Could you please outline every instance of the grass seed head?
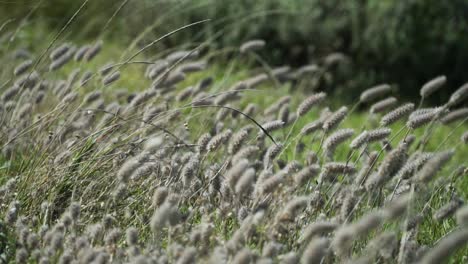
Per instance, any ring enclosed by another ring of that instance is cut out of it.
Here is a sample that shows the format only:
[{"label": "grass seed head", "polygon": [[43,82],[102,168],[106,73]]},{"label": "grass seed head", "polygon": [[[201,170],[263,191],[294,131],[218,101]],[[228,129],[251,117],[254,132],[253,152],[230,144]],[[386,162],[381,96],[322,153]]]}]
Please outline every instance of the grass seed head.
[{"label": "grass seed head", "polygon": [[445,84],[447,80],[446,76],[442,75],[435,78],[424,84],[422,88],[420,89],[420,93],[421,97],[426,98],[438,90]]},{"label": "grass seed head", "polygon": [[414,104],[412,103],[408,103],[399,107],[394,110],[383,116],[380,122],[381,126],[387,126],[394,123],[399,120],[408,115],[412,112],[414,108]]},{"label": "grass seed head", "polygon": [[467,83],[463,85],[457,90],[452,94],[447,104],[448,107],[452,107],[457,105],[463,101],[468,97],[468,83]]},{"label": "grass seed head", "polygon": [[394,107],[398,102],[398,100],[394,97],[389,97],[387,98],[377,102],[370,107],[370,112],[371,114],[375,114],[383,112]]},{"label": "grass seed head", "polygon": [[266,44],[265,40],[257,39],[255,40],[251,40],[244,43],[240,46],[240,52],[243,53],[251,52],[259,50],[263,48]]},{"label": "grass seed head", "polygon": [[335,128],[343,121],[346,116],[348,112],[348,108],[345,106],[342,107],[332,114],[324,121],[322,128],[323,129],[325,133],[327,133]]},{"label": "grass seed head", "polygon": [[31,60],[27,60],[23,62],[16,67],[15,67],[14,71],[14,75],[17,76],[18,76],[24,73],[28,70],[30,69],[33,64],[33,61]]},{"label": "grass seed head", "polygon": [[324,92],[320,92],[320,93],[315,94],[307,98],[298,106],[297,110],[297,114],[300,116],[302,116],[306,114],[310,111],[312,107],[322,102],[326,98],[326,94]]},{"label": "grass seed head", "polygon": [[382,84],[375,86],[364,91],[360,96],[360,102],[365,103],[369,102],[390,92],[391,92],[392,89],[390,85],[386,84]]}]

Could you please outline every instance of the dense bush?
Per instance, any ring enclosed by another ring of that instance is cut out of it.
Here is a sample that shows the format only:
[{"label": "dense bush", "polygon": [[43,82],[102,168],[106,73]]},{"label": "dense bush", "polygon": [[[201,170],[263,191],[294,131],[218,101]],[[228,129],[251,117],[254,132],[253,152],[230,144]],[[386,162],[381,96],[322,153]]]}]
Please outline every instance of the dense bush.
[{"label": "dense bush", "polygon": [[[281,62],[296,65],[318,59],[332,51],[342,52],[353,58],[352,70],[344,79],[354,76],[351,82],[344,83],[340,82],[332,83],[336,87],[357,93],[378,82],[398,83],[404,96],[416,97],[418,86],[438,74],[444,73],[449,77],[451,89],[442,92],[442,98],[436,98],[436,103],[441,103],[463,80],[463,74],[468,65],[468,52],[465,48],[468,43],[468,36],[466,28],[468,20],[468,3],[462,0],[447,1],[427,0],[395,1],[367,0],[341,1],[337,0],[263,1],[217,1],[213,0],[187,1],[156,1],[141,0],[127,2],[108,32],[118,39],[137,36],[147,25],[154,25],[152,33],[148,35],[146,40],[153,39],[178,27],[195,21],[211,18],[212,22],[203,24],[203,31],[199,28],[183,31],[166,41],[166,46],[204,40],[216,36],[215,45],[224,47],[235,45],[252,38],[262,38],[267,40],[269,49],[262,55],[270,62],[274,64]],[[122,1],[102,0],[89,2],[87,8],[80,16],[81,21],[87,21],[86,26],[79,22],[79,28],[82,33],[92,37],[100,33],[103,26],[120,5]],[[59,0],[51,0],[44,3],[35,13],[40,18],[47,17],[55,27],[62,26],[81,4],[77,1]],[[12,4],[2,4],[9,13],[23,14],[31,9],[31,5],[22,4],[30,1],[22,0]],[[222,30],[223,34],[218,34]]]}]

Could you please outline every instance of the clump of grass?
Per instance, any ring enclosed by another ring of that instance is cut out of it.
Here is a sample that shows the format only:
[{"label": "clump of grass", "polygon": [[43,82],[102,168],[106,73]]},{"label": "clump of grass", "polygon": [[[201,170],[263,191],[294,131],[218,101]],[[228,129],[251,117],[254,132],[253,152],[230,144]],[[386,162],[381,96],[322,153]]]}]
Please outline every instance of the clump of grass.
[{"label": "clump of grass", "polygon": [[[98,40],[80,47],[70,41],[59,43],[56,49],[44,53],[52,61],[18,60],[5,54],[6,66],[0,70],[2,80],[0,113],[2,153],[0,157],[0,259],[15,262],[182,263],[204,262],[261,263],[336,263],[357,261],[392,263],[409,259],[414,262],[429,263],[440,262],[466,243],[466,171],[463,158],[466,154],[466,108],[456,108],[466,100],[466,84],[457,90],[444,106],[421,108],[410,102],[397,107],[397,99],[389,95],[393,90],[389,84],[378,85],[363,92],[354,106],[335,106],[333,96],[321,91],[306,93],[303,86],[332,74],[331,67],[344,61],[343,54],[332,54],[322,59],[323,63],[294,68],[288,66],[270,67],[254,52],[270,44],[260,40],[246,42],[229,58],[230,68],[226,72],[216,59],[217,50],[178,48],[154,56],[141,50],[131,59],[118,59],[121,51],[112,52],[112,44]],[[447,80],[441,75],[421,87],[421,101],[439,90]],[[456,261],[462,258],[454,254]]]}]

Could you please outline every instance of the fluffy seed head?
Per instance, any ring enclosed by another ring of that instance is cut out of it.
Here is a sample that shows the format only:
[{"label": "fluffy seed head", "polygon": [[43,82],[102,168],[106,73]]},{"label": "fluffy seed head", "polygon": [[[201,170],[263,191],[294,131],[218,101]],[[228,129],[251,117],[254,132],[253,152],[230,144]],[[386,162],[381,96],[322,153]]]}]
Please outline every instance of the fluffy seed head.
[{"label": "fluffy seed head", "polygon": [[275,145],[271,145],[267,150],[264,156],[264,167],[267,168],[271,165],[271,163],[281,151],[283,147],[283,145],[282,144],[279,144]]},{"label": "fluffy seed head", "polygon": [[235,186],[235,190],[236,194],[240,196],[249,195],[253,189],[253,185],[255,181],[255,169],[251,168],[247,168],[240,177]]},{"label": "fluffy seed head", "polygon": [[80,47],[77,51],[74,56],[74,60],[76,61],[80,61],[82,60],[84,56],[90,48],[90,45],[83,45],[85,46]]},{"label": "fluffy seed head", "polygon": [[409,120],[407,121],[406,125],[408,128],[415,129],[422,126],[427,124],[438,117],[441,112],[442,109],[438,108],[437,108],[432,111],[431,112],[413,116],[410,116]]},{"label": "fluffy seed head", "polygon": [[94,102],[101,97],[102,93],[99,91],[94,91],[85,95],[83,101],[85,104],[89,104],[93,102]]},{"label": "fluffy seed head", "polygon": [[430,159],[425,164],[417,174],[416,173],[415,180],[417,181],[426,183],[430,181],[437,173],[445,163],[447,163],[451,158],[454,154],[454,150],[448,150],[450,151],[441,152],[436,154]]},{"label": "fluffy seed head", "polygon": [[301,134],[306,135],[308,135],[316,131],[317,131],[322,128],[323,124],[323,121],[321,120],[317,120],[305,125],[301,130]]},{"label": "fluffy seed head", "polygon": [[365,144],[368,144],[373,142],[382,140],[388,137],[392,131],[390,128],[387,128],[383,127],[385,128],[380,128],[373,130],[369,131],[365,131],[363,132],[353,140],[349,146],[353,149],[357,149],[361,147]]},{"label": "fluffy seed head", "polygon": [[382,85],[375,86],[364,91],[360,96],[360,102],[365,103],[365,102],[369,102],[379,97],[388,93],[392,90],[391,86],[387,84],[380,84]]},{"label": "fluffy seed head", "polygon": [[181,174],[184,185],[185,186],[190,186],[192,180],[196,175],[199,164],[198,156],[195,155],[190,158],[190,159],[184,166],[182,169],[182,170]]},{"label": "fluffy seed head", "polygon": [[382,112],[392,108],[397,105],[398,100],[394,97],[389,97],[387,98],[377,102],[371,106],[370,111],[371,114],[374,114]]},{"label": "fluffy seed head", "polygon": [[342,204],[340,212],[340,219],[345,222],[347,222],[351,217],[354,210],[355,205],[357,201],[357,199],[356,192],[351,188],[346,188],[345,191],[345,197]]},{"label": "fluffy seed head", "polygon": [[302,186],[315,176],[317,175],[320,170],[320,169],[319,165],[313,164],[302,169],[293,176],[295,182],[297,186]]},{"label": "fluffy seed head", "polygon": [[319,68],[316,64],[308,64],[310,65],[305,65],[301,67],[296,71],[295,75],[298,79],[299,78],[308,74],[316,73]]},{"label": "fluffy seed head", "polygon": [[306,242],[310,241],[313,237],[321,236],[334,231],[338,226],[339,225],[335,222],[331,221],[317,221],[319,222],[314,222],[308,225],[302,233],[301,231],[301,237],[299,241],[302,243],[302,242]]},{"label": "fluffy seed head", "polygon": [[326,133],[332,130],[338,126],[341,121],[345,118],[348,112],[348,108],[345,106],[342,107],[332,114],[324,121],[322,128]]},{"label": "fluffy seed head", "polygon": [[395,174],[406,161],[407,157],[407,144],[403,142],[399,144],[399,146],[393,150],[386,156],[385,156],[383,161],[378,170],[375,174],[371,175],[369,179],[366,182],[366,188],[368,191],[382,186],[385,183]]},{"label": "fluffy seed head", "polygon": [[311,241],[308,244],[301,258],[301,263],[321,263],[322,259],[326,256],[330,244],[330,240],[327,238],[322,237],[320,238],[315,238]]},{"label": "fluffy seed head", "polygon": [[355,164],[343,162],[327,162],[323,167],[318,180],[319,184],[323,183],[324,181],[331,180],[330,178],[339,174],[351,174],[355,173],[356,169],[354,165]]},{"label": "fluffy seed head", "polygon": [[267,74],[263,73],[261,73],[245,80],[244,81],[244,82],[248,88],[253,89],[265,82],[269,79],[269,76]]},{"label": "fluffy seed head", "polygon": [[20,120],[24,119],[25,117],[30,115],[33,109],[31,104],[30,103],[26,103],[18,109],[18,111],[16,115],[17,119]]},{"label": "fluffy seed head", "polygon": [[308,113],[312,107],[320,103],[325,99],[326,95],[326,93],[322,92],[315,94],[307,98],[298,106],[297,110],[297,114],[300,116],[302,116]]},{"label": "fluffy seed head", "polygon": [[102,81],[103,85],[106,86],[107,86],[113,83],[119,79],[120,79],[120,72],[118,71],[116,71],[106,76]]},{"label": "fluffy seed head", "polygon": [[190,50],[178,50],[180,51],[176,51],[168,55],[165,59],[169,64],[171,64],[183,59],[186,60],[192,60],[197,58],[200,54],[198,50],[188,51]]},{"label": "fluffy seed head", "polygon": [[14,75],[17,76],[18,76],[24,73],[33,65],[33,61],[31,60],[27,60],[23,62],[16,67],[15,67],[14,71]]},{"label": "fluffy seed head", "polygon": [[73,220],[73,221],[77,222],[80,216],[81,211],[81,207],[80,203],[76,202],[72,202],[69,207],[69,209],[70,215]]},{"label": "fluffy seed head", "polygon": [[24,248],[19,248],[16,252],[16,258],[15,256],[16,263],[27,263],[28,255],[28,253],[26,249]]},{"label": "fluffy seed head", "polygon": [[157,233],[163,228],[168,225],[173,225],[177,223],[179,219],[179,213],[175,203],[178,201],[174,201],[170,198],[168,198],[160,207],[156,209],[150,222],[150,226],[153,232]]},{"label": "fluffy seed head", "polygon": [[284,122],[285,123],[287,123],[289,119],[290,115],[289,109],[289,105],[287,104],[285,104],[279,109],[278,114],[278,120],[280,120]]},{"label": "fluffy seed head", "polygon": [[249,103],[243,110],[242,112],[249,116],[253,116],[257,111],[257,106],[255,104],[251,103]]},{"label": "fluffy seed head", "polygon": [[181,65],[177,68],[177,70],[187,74],[188,73],[190,73],[197,72],[205,70],[207,66],[207,62],[205,61],[196,61],[194,62],[188,62]]},{"label": "fluffy seed head", "polygon": [[86,51],[83,57],[85,60],[89,62],[90,61],[95,57],[98,55],[102,48],[103,43],[101,40],[97,42]]},{"label": "fluffy seed head", "polygon": [[348,58],[347,56],[342,53],[338,52],[333,52],[325,57],[324,60],[324,64],[327,66],[331,66],[336,65],[347,60]]},{"label": "fluffy seed head", "polygon": [[[140,93],[139,93],[133,98],[128,106],[127,111],[130,111],[145,104],[147,102],[152,98],[156,96],[156,92],[153,90],[146,90]],[[178,113],[176,112],[171,112],[174,113]]]},{"label": "fluffy seed head", "polygon": [[246,53],[250,51],[256,51],[263,48],[266,44],[267,43],[263,40],[259,39],[255,40],[251,40],[244,43],[240,46],[240,52],[242,53]]},{"label": "fluffy seed head", "polygon": [[412,103],[408,103],[399,107],[382,117],[380,124],[383,126],[387,126],[399,120],[405,116],[410,114],[413,110],[414,108],[414,104]]},{"label": "fluffy seed head", "polygon": [[440,121],[444,124],[446,124],[446,125],[458,120],[467,118],[468,116],[468,107],[463,107],[465,108],[461,108],[454,111],[452,111],[443,117],[442,117]]},{"label": "fluffy seed head", "polygon": [[234,264],[247,264],[252,263],[254,256],[253,254],[249,249],[244,247],[236,253],[231,263]]},{"label": "fluffy seed head", "polygon": [[209,152],[213,152],[223,144],[229,140],[229,139],[232,135],[232,130],[228,129],[218,134],[211,138],[206,147]]},{"label": "fluffy seed head", "polygon": [[276,257],[280,251],[281,251],[284,246],[283,244],[277,242],[271,241],[272,242],[265,243],[262,249],[262,255],[263,257],[272,258]]},{"label": "fluffy seed head", "polygon": [[274,192],[285,180],[285,174],[280,172],[281,173],[276,173],[276,174],[262,181],[261,180],[261,184],[259,188],[259,194],[263,194],[263,195]]},{"label": "fluffy seed head", "polygon": [[176,84],[185,80],[186,76],[183,72],[178,71],[174,71],[165,76],[165,77],[161,83],[161,80],[160,79],[156,79],[153,83],[153,85],[152,85],[154,89],[168,87],[170,87]]},{"label": "fluffy seed head", "polygon": [[115,228],[111,230],[110,230],[108,234],[106,235],[104,240],[106,245],[116,245],[120,238],[122,233],[120,229],[119,228]]},{"label": "fluffy seed head", "polygon": [[59,69],[67,63],[72,59],[76,49],[75,47],[71,47],[67,52],[58,58],[52,61],[52,62],[49,66],[49,70],[51,71],[55,71]]},{"label": "fluffy seed head", "polygon": [[300,259],[298,254],[295,252],[289,252],[285,254],[280,256],[281,262],[283,264],[295,264],[300,263]]},{"label": "fluffy seed head", "polygon": [[468,97],[468,83],[466,83],[453,93],[450,98],[448,104],[447,102],[448,107],[451,107],[456,105],[460,103],[467,97]]},{"label": "fluffy seed head", "polygon": [[227,171],[225,178],[229,186],[234,190],[237,183],[237,182],[242,175],[244,171],[246,171],[249,165],[249,163],[247,159],[243,159],[238,161]]},{"label": "fluffy seed head", "polygon": [[456,219],[457,223],[459,226],[468,227],[468,205],[465,205],[456,211]]},{"label": "fluffy seed head", "polygon": [[7,102],[20,92],[20,89],[21,87],[17,85],[16,85],[11,86],[11,87],[4,91],[1,98],[3,102]]},{"label": "fluffy seed head", "polygon": [[232,158],[232,163],[235,164],[239,161],[243,159],[246,159],[252,157],[257,153],[259,152],[260,148],[257,146],[247,146],[245,147],[240,149]]},{"label": "fluffy seed head", "polygon": [[165,71],[166,71],[169,65],[169,64],[167,61],[163,60],[158,60],[154,62],[153,63],[148,69],[147,77],[152,80],[154,80],[161,74]]},{"label": "fluffy seed head", "polygon": [[208,144],[211,138],[211,134],[207,133],[203,133],[199,138],[197,144],[198,144],[198,148],[200,152],[204,152],[207,148],[207,144]]},{"label": "fluffy seed head", "polygon": [[112,60],[111,62],[106,63],[104,66],[100,67],[98,71],[100,74],[100,75],[104,77],[105,76],[109,74],[116,65],[115,64]]},{"label": "fluffy seed head", "polygon": [[126,231],[126,241],[128,245],[133,246],[137,245],[138,243],[138,230],[134,227],[129,227]]},{"label": "fluffy seed head", "polygon": [[93,75],[94,74],[90,71],[87,71],[83,73],[81,78],[79,82],[80,82],[80,86],[85,86],[91,79]]},{"label": "fluffy seed head", "polygon": [[32,88],[36,85],[40,78],[40,76],[38,72],[37,71],[33,71],[33,72],[21,76],[14,82],[14,86],[16,86],[20,88]]},{"label": "fluffy seed head", "polygon": [[363,236],[367,234],[371,231],[377,228],[382,224],[385,219],[385,215],[380,211],[374,211],[364,215],[364,216],[360,218],[357,222],[352,224],[352,228],[355,229],[355,233],[358,235]]},{"label": "fluffy seed head", "polygon": [[64,104],[68,104],[73,103],[77,98],[78,100],[78,94],[79,93],[71,91],[73,92],[68,93],[64,98],[63,96],[62,103]]},{"label": "fluffy seed head", "polygon": [[[268,132],[270,132],[278,130],[282,128],[284,124],[285,123],[281,120],[274,120],[269,122],[268,122],[262,125],[263,128]],[[262,138],[265,134],[266,133],[262,130],[260,130],[257,136],[257,137]]]},{"label": "fluffy seed head", "polygon": [[128,182],[129,179],[132,174],[140,165],[140,163],[135,159],[130,159],[126,161],[119,170],[117,174],[117,178],[122,182]]},{"label": "fluffy seed head", "polygon": [[153,195],[152,204],[154,207],[158,207],[162,205],[166,200],[166,197],[167,199],[169,193],[167,188],[163,186],[159,186],[161,187],[156,188]]},{"label": "fluffy seed head", "polygon": [[433,219],[437,221],[439,221],[449,217],[455,213],[463,204],[463,202],[460,198],[456,197],[450,201],[437,210],[433,215]]},{"label": "fluffy seed head", "polygon": [[55,49],[51,52],[49,57],[51,60],[55,60],[62,56],[63,55],[69,50],[71,46],[70,43],[64,43]]},{"label": "fluffy seed head", "polygon": [[420,153],[415,158],[410,160],[400,169],[396,175],[397,179],[407,179],[411,177],[415,171],[422,167],[426,162],[434,156],[434,154],[432,153]]},{"label": "fluffy seed head", "polygon": [[405,194],[400,196],[395,200],[393,201],[383,210],[384,214],[387,219],[394,220],[399,217],[404,215],[406,213],[411,197],[409,194]]},{"label": "fluffy seed head", "polygon": [[392,130],[389,128],[377,128],[379,129],[375,129],[368,132],[368,140],[369,144],[371,142],[380,141],[385,139],[390,135]]},{"label": "fluffy seed head", "polygon": [[324,154],[329,160],[333,159],[333,155],[338,145],[343,142],[352,137],[354,133],[354,129],[340,129],[333,133],[325,140],[323,146],[324,150]]},{"label": "fluffy seed head", "polygon": [[232,137],[228,146],[228,152],[231,154],[233,154],[237,152],[240,148],[248,136],[248,132],[246,129],[242,129],[234,134]]},{"label": "fluffy seed head", "polygon": [[393,256],[393,251],[397,248],[398,244],[398,242],[396,234],[392,232],[387,231],[380,234],[379,234],[369,242],[365,250],[367,252],[369,252],[369,254],[373,254],[370,252],[374,252],[384,259],[388,260],[389,259]]},{"label": "fluffy seed head", "polygon": [[277,221],[284,222],[291,222],[295,219],[302,209],[303,209],[307,206],[310,201],[310,198],[305,196],[298,196],[300,197],[295,197],[288,202],[285,206],[283,210],[281,211],[277,217]]},{"label": "fluffy seed head", "polygon": [[442,75],[435,78],[424,84],[422,88],[420,89],[420,93],[421,97],[426,98],[435,92],[439,89],[445,84],[447,80],[446,76]]},{"label": "fluffy seed head", "polygon": [[289,76],[290,71],[291,73],[291,67],[287,66],[282,66],[272,69],[271,74],[277,79],[281,82],[283,82],[291,79]]},{"label": "fluffy seed head", "polygon": [[188,247],[184,249],[181,256],[177,260],[176,264],[187,264],[196,263],[196,258],[197,252],[195,248],[193,247]]}]

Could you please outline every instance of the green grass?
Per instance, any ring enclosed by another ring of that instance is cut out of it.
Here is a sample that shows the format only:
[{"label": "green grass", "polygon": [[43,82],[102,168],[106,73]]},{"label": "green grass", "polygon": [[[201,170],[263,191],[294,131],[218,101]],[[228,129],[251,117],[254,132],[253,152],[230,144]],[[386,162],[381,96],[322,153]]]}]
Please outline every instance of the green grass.
[{"label": "green grass", "polygon": [[[118,184],[115,174],[121,164],[113,164],[112,160],[123,162],[114,152],[131,156],[139,153],[141,144],[133,137],[140,136],[143,142],[147,139],[137,128],[142,116],[135,115],[119,123],[123,130],[109,133],[99,128],[83,137],[77,135],[68,164],[54,164],[53,160],[63,149],[60,144],[47,149],[44,141],[49,129],[69,121],[71,113],[86,109],[79,101],[63,107],[63,113],[53,113],[53,123],[43,129],[36,128],[20,140],[11,160],[0,154],[0,186],[13,177],[18,177],[19,181],[14,198],[21,202],[21,214],[31,218],[36,215],[39,223],[32,227],[36,232],[42,222],[52,226],[65,210],[71,200],[80,200],[83,204],[83,221],[78,229],[85,229],[87,225],[101,220],[104,215],[112,213],[117,220],[116,226],[124,229],[130,226],[139,227],[142,241],[159,240],[164,248],[172,241],[184,241],[186,234],[174,232],[175,236],[169,236],[165,229],[161,237],[154,238],[148,224],[154,209],[148,209],[155,186],[143,181],[129,184],[127,199],[114,201],[111,196]],[[451,190],[446,189],[450,174],[458,165],[466,165],[468,148],[460,143],[460,135],[468,129],[466,123],[459,126],[455,123],[447,126],[437,124],[424,151],[439,151],[457,147],[456,154],[429,187],[436,186],[428,211],[417,235],[417,242],[430,246],[457,226],[453,219],[436,222],[431,219],[432,213],[450,200]],[[287,161],[295,160],[304,161],[308,151],[319,151],[322,134],[298,137],[302,127],[318,118],[322,108],[329,105],[334,112],[342,104],[342,100],[331,95],[323,104],[284,129],[271,133],[276,141],[288,146],[277,159]],[[208,94],[215,94],[225,91],[235,83],[265,70],[258,66],[253,59],[237,57],[230,60],[221,57],[212,63],[206,71],[192,75],[174,88],[178,92],[206,77],[210,76],[216,79]],[[259,111],[252,116],[255,120],[263,120],[263,110],[285,95],[292,95],[290,111],[294,112],[299,103],[316,89],[312,80],[306,80],[295,86],[288,84],[277,87],[273,81],[252,90],[242,91],[241,101],[232,103],[240,110],[250,103],[257,104]],[[220,109],[216,107],[199,108],[187,107],[190,100],[170,103],[169,111],[180,110],[181,114],[165,128],[184,136],[189,143],[196,144],[198,138],[214,126],[214,118]],[[142,92],[152,84],[142,77],[144,64],[129,64],[121,68],[122,76],[117,83],[107,87],[102,86],[100,76],[96,76],[85,88],[76,88],[82,97],[90,91],[99,90],[103,92],[106,105],[115,99],[115,90],[123,86],[130,93]],[[106,42],[103,50],[95,60],[85,65],[72,62],[57,73],[45,73],[45,77],[51,80],[65,79],[68,74],[78,66],[94,72],[110,61],[116,61],[123,49],[120,43]],[[364,106],[347,116],[339,128],[355,128],[355,136],[365,129],[373,129],[378,127],[379,116],[370,118]],[[227,217],[215,214],[211,215],[215,237],[228,240],[241,225],[232,211]],[[199,206],[203,204],[203,196],[184,200],[179,209],[181,213],[192,214],[187,226],[195,226],[205,220]],[[249,248],[259,251],[271,231],[269,225],[258,225],[254,236],[245,243]],[[225,147],[217,152],[206,156],[203,165],[222,164],[230,158]],[[459,177],[452,187],[464,200],[468,199],[468,177]],[[291,237],[279,238],[291,249],[300,251],[302,247],[293,241],[301,231],[300,225],[291,227]],[[13,252],[14,233],[11,228],[5,232],[0,230],[0,245]],[[240,128],[253,123],[247,119],[227,117],[224,123],[235,132]],[[400,121],[391,126],[393,135],[402,130],[390,143],[395,147],[406,133],[404,121]],[[346,161],[349,154],[348,141],[336,150],[335,161]],[[58,100],[53,98],[39,105],[37,111],[42,114],[47,113]],[[55,207],[47,216],[39,212],[42,201],[48,201]],[[18,42],[29,44],[37,41],[37,35],[25,33]],[[415,209],[422,207],[428,197],[417,194]],[[452,258],[454,263],[463,259],[468,253],[466,248]],[[317,212],[304,214],[303,224],[317,218]],[[152,105],[167,104],[167,100],[161,96],[150,101]],[[419,139],[425,132],[425,127],[410,132]],[[303,142],[306,151],[299,153],[295,151],[297,142]],[[116,138],[116,142],[100,141],[103,135]],[[256,142],[256,127],[247,144]],[[302,187],[297,193],[309,195],[311,190]],[[363,205],[357,215],[365,213],[371,207]],[[11,74],[11,69],[2,71],[2,79]],[[371,150],[381,150],[381,144],[372,144]],[[332,217],[340,212],[331,211],[326,217]],[[0,212],[4,212],[9,204],[2,204]],[[274,212],[285,204],[275,204]],[[397,228],[397,224],[390,224],[384,228]],[[34,48],[39,51],[46,46],[43,44]],[[332,193],[325,193],[326,198],[333,199]],[[269,146],[274,143],[267,139],[264,145]],[[27,140],[32,140],[38,145],[28,144]],[[2,137],[2,144],[6,144],[6,138]],[[3,241],[7,241],[8,247],[2,245]],[[273,211],[267,217],[275,217]],[[338,181],[346,182],[345,176]],[[102,117],[102,113],[97,112],[97,117]],[[388,190],[384,190],[384,195],[389,195]],[[278,191],[278,195],[288,195]],[[355,154],[350,161],[357,159]],[[184,123],[188,129],[184,132]],[[410,152],[414,152],[414,144]],[[231,206],[238,207],[238,203]]]}]

